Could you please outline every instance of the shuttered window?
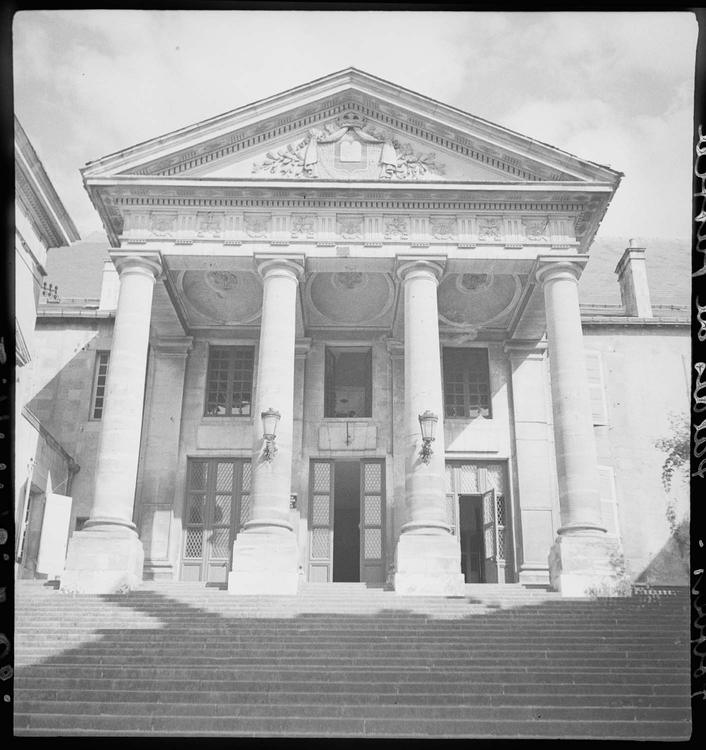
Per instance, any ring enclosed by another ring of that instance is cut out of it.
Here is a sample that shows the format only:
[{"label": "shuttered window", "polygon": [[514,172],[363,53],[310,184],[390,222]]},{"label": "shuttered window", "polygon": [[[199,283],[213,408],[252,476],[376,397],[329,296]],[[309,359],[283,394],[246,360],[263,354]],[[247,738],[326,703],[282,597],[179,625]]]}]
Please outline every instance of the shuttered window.
[{"label": "shuttered window", "polygon": [[96,358],[91,403],[90,419],[99,421],[102,417],[105,399],[105,393],[110,351],[97,351]]},{"label": "shuttered window", "polygon": [[601,513],[603,524],[606,528],[608,534],[612,536],[619,537],[619,527],[617,501],[613,468],[608,466],[598,466],[599,480],[599,489],[601,505]]},{"label": "shuttered window", "polygon": [[600,425],[606,425],[608,421],[607,409],[601,352],[593,350],[585,350],[585,356],[586,368],[591,404],[593,423],[595,426]]}]

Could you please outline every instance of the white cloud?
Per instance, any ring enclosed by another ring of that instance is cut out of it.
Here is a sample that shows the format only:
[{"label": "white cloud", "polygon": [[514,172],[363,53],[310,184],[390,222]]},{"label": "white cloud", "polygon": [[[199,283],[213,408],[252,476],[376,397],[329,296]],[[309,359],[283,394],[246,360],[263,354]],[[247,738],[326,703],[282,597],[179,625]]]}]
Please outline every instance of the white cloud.
[{"label": "white cloud", "polygon": [[84,233],[101,227],[82,186],[78,170],[88,161],[276,93],[351,65],[599,163],[609,163],[627,175],[602,226],[618,234],[645,233],[676,233],[689,220],[691,117],[696,22],[690,14],[477,13],[415,12],[272,12],[32,11],[15,16],[14,37],[16,110],[68,209]]}]

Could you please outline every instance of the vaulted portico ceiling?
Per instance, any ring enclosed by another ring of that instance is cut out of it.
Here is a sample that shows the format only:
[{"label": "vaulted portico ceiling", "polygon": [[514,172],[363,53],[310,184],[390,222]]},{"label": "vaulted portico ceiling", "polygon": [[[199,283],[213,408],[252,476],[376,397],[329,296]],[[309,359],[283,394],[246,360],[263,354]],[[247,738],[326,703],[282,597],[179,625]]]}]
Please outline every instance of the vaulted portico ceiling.
[{"label": "vaulted portico ceiling", "polygon": [[387,199],[386,209],[398,206],[412,210],[425,206],[453,212],[455,208],[471,210],[503,210],[512,206],[521,211],[553,211],[559,205],[572,214],[576,240],[585,251],[620,180],[621,173],[574,156],[355,69],[351,68],[91,162],[82,171],[84,183],[104,222],[113,245],[119,245],[126,215],[141,204],[153,207],[194,205],[209,211],[209,204],[226,209],[251,201],[251,208],[277,207],[278,202],[294,209],[324,201],[327,208],[347,209],[358,199],[361,209],[375,208],[367,202]]}]

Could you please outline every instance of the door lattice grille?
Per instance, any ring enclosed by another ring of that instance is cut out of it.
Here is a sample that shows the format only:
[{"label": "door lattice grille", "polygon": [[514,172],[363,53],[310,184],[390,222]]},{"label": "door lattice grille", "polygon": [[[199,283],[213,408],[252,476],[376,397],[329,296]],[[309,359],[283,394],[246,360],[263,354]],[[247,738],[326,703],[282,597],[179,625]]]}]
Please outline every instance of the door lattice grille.
[{"label": "door lattice grille", "polygon": [[185,506],[182,569],[182,578],[186,580],[215,581],[224,581],[227,575],[235,532],[249,512],[249,494],[250,464],[240,459],[189,459],[187,493]]}]

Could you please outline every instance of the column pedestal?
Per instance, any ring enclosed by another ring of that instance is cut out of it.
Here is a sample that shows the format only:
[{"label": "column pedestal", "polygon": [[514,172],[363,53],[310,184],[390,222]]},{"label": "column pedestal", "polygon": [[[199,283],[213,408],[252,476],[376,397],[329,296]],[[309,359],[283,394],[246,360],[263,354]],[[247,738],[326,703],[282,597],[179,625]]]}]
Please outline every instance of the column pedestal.
[{"label": "column pedestal", "polygon": [[122,525],[112,527],[105,525],[100,528],[91,529],[74,532],[70,541],[64,572],[61,577],[61,591],[68,593],[97,594],[114,593],[123,593],[141,586],[144,558],[143,546],[135,530]]},{"label": "column pedestal", "polygon": [[617,542],[599,531],[591,533],[587,531],[584,535],[559,535],[550,551],[549,558],[550,584],[565,597],[584,597],[592,591],[603,596],[619,593],[618,588],[619,580],[610,562],[614,556],[620,554]]},{"label": "column pedestal", "polygon": [[296,595],[298,588],[298,545],[293,531],[285,528],[247,529],[238,535],[234,544],[234,559],[236,563],[235,569],[228,574],[228,591],[237,594],[264,595]]},{"label": "column pedestal", "polygon": [[401,595],[463,596],[465,592],[465,581],[460,569],[460,552],[457,540],[447,532],[435,534],[430,530],[416,532],[408,532],[401,534],[396,548],[395,565],[396,570],[393,581],[395,591]]}]

